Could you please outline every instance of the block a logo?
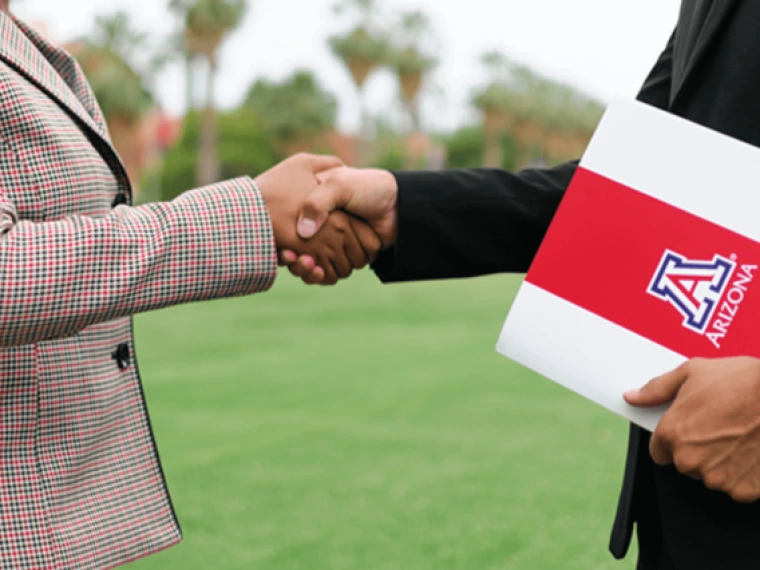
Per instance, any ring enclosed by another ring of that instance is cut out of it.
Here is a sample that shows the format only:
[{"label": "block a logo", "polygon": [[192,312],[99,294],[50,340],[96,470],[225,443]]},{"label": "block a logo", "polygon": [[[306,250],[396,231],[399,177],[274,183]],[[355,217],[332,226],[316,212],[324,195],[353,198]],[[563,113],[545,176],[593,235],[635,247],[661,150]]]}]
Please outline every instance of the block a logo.
[{"label": "block a logo", "polygon": [[686,328],[703,335],[708,327],[735,270],[736,262],[716,254],[711,261],[692,260],[666,249],[647,291],[647,292],[661,300],[669,302],[684,318],[682,325]]}]

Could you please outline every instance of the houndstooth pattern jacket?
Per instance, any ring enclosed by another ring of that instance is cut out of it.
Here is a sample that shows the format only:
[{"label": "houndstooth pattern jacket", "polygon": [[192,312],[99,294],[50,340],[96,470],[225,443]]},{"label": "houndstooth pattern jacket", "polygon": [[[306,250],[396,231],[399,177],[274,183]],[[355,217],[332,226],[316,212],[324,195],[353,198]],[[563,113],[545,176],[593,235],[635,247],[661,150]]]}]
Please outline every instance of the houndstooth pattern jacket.
[{"label": "houndstooth pattern jacket", "polygon": [[108,569],[176,544],[181,536],[157,456],[134,355],[131,314],[180,303],[246,294],[269,289],[276,275],[276,256],[269,216],[253,180],[243,178],[188,192],[172,202],[129,208],[130,187],[125,171],[112,146],[102,115],[77,62],[15,19],[0,12],[0,567],[10,569]]}]

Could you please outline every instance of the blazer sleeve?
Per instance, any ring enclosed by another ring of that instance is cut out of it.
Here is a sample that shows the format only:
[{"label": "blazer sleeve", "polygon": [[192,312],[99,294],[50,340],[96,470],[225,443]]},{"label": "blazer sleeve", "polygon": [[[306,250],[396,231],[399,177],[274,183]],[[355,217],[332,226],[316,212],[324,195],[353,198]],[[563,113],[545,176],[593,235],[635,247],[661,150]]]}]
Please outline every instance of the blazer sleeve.
[{"label": "blazer sleeve", "polygon": [[[397,244],[381,255],[372,267],[383,282],[467,277],[502,272],[522,273],[527,271],[579,162],[574,161],[549,169],[527,169],[517,173],[496,169],[466,169],[437,172],[423,171],[394,172],[399,187],[398,202],[399,226]],[[674,32],[636,98],[664,110],[669,106]]]},{"label": "blazer sleeve", "polygon": [[[73,216],[47,223],[19,220],[14,205],[0,187],[0,346],[22,345],[72,335],[90,325],[141,312],[186,302],[241,295],[265,290],[271,286],[276,274],[276,251],[268,212],[263,199],[253,180],[241,178],[187,192],[171,202],[131,207],[117,207],[104,218]],[[3,183],[13,182],[5,175]]]}]

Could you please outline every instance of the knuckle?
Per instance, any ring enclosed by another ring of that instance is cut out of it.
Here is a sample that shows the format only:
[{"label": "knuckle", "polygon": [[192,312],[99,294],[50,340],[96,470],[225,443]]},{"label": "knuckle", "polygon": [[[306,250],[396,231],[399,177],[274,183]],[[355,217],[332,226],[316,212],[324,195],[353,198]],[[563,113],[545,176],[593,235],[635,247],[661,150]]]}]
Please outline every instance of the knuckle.
[{"label": "knuckle", "polygon": [[334,170],[327,170],[319,173],[318,178],[320,184],[320,188],[324,190],[330,190],[334,188],[336,179],[336,174]]},{"label": "knuckle", "polygon": [[337,212],[331,216],[331,224],[338,232],[342,233],[346,233],[349,228],[349,222],[347,216],[346,216],[340,212]]},{"label": "knuckle", "polygon": [[348,172],[341,170],[337,170],[330,174],[329,180],[331,184],[335,189],[340,190],[345,189],[348,185]]},{"label": "knuckle", "polygon": [[302,280],[307,284],[312,285],[317,284],[322,280],[318,272],[313,271],[303,275]]},{"label": "knuckle", "polygon": [[697,456],[693,453],[689,451],[679,451],[674,456],[674,464],[677,470],[683,474],[686,474],[698,472],[700,467],[700,462]]},{"label": "knuckle", "polygon": [[666,454],[667,446],[656,433],[652,438],[650,442],[650,455],[656,464],[663,465],[663,460]]},{"label": "knuckle", "polygon": [[373,257],[377,255],[381,250],[382,246],[382,242],[378,237],[373,235],[370,241],[367,245],[367,249],[369,254]]},{"label": "knuckle", "polygon": [[323,284],[331,284],[337,281],[337,276],[335,270],[328,264],[326,264],[322,267],[325,267],[324,274],[320,282]]},{"label": "knuckle", "polygon": [[666,414],[661,421],[655,433],[655,437],[662,443],[668,445],[673,445],[676,441],[676,431],[675,422],[671,421],[668,415]]},{"label": "knuckle", "polygon": [[349,276],[352,270],[352,269],[349,263],[338,262],[340,263],[336,263],[335,274],[337,278],[345,278]]},{"label": "knuckle", "polygon": [[652,461],[657,465],[661,467],[664,467],[668,465],[668,463],[667,459],[663,456],[657,453],[653,452],[651,455]]},{"label": "knuckle", "polygon": [[759,496],[757,491],[745,485],[740,485],[730,490],[729,493],[730,497],[736,502],[745,504],[752,503],[758,500]]},{"label": "knuckle", "polygon": [[700,357],[696,357],[691,359],[684,364],[684,372],[688,373],[692,373],[697,370],[703,367],[708,362],[707,359]]},{"label": "knuckle", "polygon": [[676,439],[665,421],[665,425],[659,426],[653,435],[650,444],[650,454],[655,463],[661,466],[666,465],[674,461],[674,440]]},{"label": "knuckle", "polygon": [[727,478],[725,472],[721,470],[714,470],[704,475],[703,481],[706,487],[713,490],[722,490],[726,484]]}]

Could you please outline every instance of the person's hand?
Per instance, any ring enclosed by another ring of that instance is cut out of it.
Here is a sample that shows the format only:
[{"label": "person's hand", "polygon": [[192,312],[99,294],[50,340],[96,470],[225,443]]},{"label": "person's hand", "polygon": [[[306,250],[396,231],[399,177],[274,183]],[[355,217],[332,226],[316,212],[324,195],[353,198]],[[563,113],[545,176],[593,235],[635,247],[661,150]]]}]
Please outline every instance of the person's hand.
[{"label": "person's hand", "polygon": [[308,241],[298,238],[297,250],[305,260],[311,260],[313,267],[310,277],[304,280],[307,284],[335,285],[339,280],[349,277],[355,269],[360,269],[370,264],[381,250],[381,240],[367,223],[342,211],[336,211],[329,216],[318,236]]},{"label": "person's hand", "polygon": [[695,359],[633,391],[626,393],[625,398],[629,404],[640,407],[655,407],[672,401],[672,405],[664,415],[652,437],[650,449],[653,460],[660,466],[672,464],[683,474],[703,481],[707,487],[727,493],[736,501],[745,503],[760,500],[760,360],[747,357],[736,357],[716,360]]},{"label": "person's hand", "polygon": [[[380,238],[384,249],[395,244],[398,230],[397,211],[398,186],[395,177],[388,171],[376,169],[360,169],[344,167],[321,172],[317,177],[321,183],[304,202],[297,228],[299,235],[307,240],[319,234],[331,211],[342,209],[368,222]],[[324,283],[320,266],[310,255],[298,255],[293,250],[285,250],[280,252],[280,262],[288,267],[292,274],[303,279],[307,284]]]},{"label": "person's hand", "polygon": [[325,221],[320,235],[308,241],[299,237],[296,231],[296,221],[305,200],[319,183],[318,176],[342,165],[341,161],[335,157],[300,154],[285,160],[256,178],[256,182],[267,204],[278,250],[286,249],[308,257],[313,263],[312,272],[317,265],[320,269],[313,274],[319,278],[315,283],[334,284],[341,278],[347,278],[354,269],[364,267],[374,259],[382,245],[381,240],[367,224],[343,212],[335,212]]}]

